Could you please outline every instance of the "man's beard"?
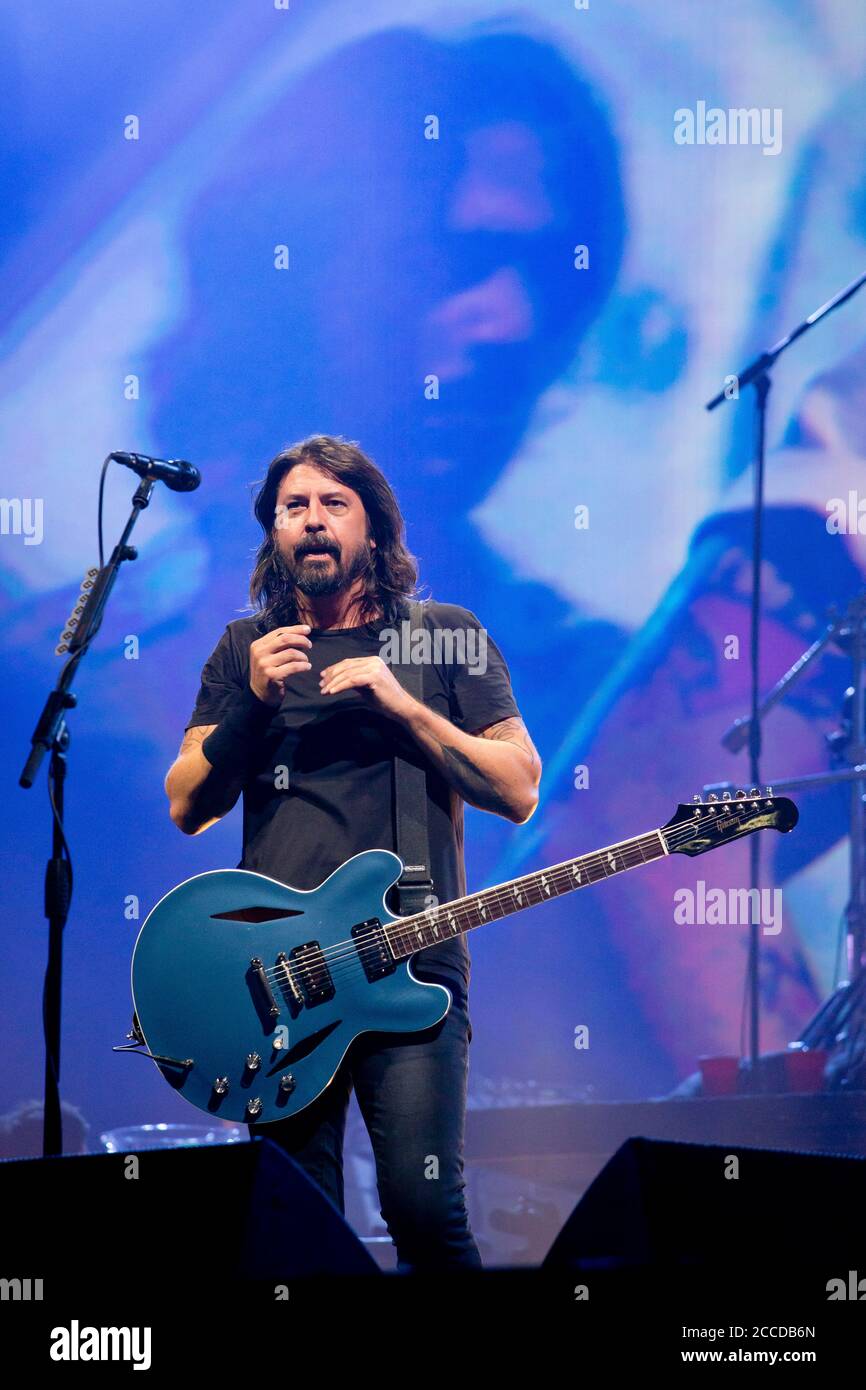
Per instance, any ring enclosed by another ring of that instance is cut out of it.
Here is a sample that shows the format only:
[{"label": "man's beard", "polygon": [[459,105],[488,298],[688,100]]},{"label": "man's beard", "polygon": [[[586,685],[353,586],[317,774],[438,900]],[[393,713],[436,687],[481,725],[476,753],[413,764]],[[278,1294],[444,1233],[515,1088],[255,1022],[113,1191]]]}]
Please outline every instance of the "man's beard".
[{"label": "man's beard", "polygon": [[[367,571],[372,566],[372,550],[368,541],[362,541],[352,554],[346,557],[334,542],[324,541],[317,545],[311,542],[301,544],[299,556],[297,547],[289,557],[278,552],[281,573],[286,581],[308,597],[324,596],[339,593],[350,587],[357,577]],[[332,556],[334,563],[318,560],[307,561],[303,556],[314,549]]]}]

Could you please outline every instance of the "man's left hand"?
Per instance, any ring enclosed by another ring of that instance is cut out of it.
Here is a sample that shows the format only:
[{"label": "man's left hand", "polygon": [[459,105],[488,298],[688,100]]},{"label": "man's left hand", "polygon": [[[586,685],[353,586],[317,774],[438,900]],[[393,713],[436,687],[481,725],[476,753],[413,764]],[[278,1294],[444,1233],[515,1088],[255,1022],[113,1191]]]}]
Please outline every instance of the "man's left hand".
[{"label": "man's left hand", "polygon": [[336,694],[346,690],[355,689],[380,711],[395,719],[403,719],[409,716],[415,702],[396,679],[388,665],[378,656],[345,659],[323,670],[320,677],[320,693],[327,695]]}]

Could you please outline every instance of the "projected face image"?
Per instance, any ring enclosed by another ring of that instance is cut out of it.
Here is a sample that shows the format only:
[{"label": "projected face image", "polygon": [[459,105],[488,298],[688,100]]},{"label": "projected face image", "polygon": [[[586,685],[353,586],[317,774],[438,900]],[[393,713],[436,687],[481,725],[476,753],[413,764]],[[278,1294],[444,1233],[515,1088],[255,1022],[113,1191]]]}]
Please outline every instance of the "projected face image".
[{"label": "projected face image", "polygon": [[[615,141],[591,90],[553,47],[517,34],[449,44],[399,29],[359,41],[320,63],[226,157],[225,171],[204,188],[188,211],[184,237],[190,285],[189,311],[177,334],[159,347],[166,388],[160,419],[186,419],[198,451],[269,457],[278,441],[324,429],[343,429],[413,481],[435,478],[442,503],[466,511],[489,490],[520,437],[539,395],[566,365],[610,290],[620,259],[624,222]],[[576,227],[593,246],[592,269],[577,276],[572,261]],[[271,250],[283,246],[283,263],[276,269]]]}]

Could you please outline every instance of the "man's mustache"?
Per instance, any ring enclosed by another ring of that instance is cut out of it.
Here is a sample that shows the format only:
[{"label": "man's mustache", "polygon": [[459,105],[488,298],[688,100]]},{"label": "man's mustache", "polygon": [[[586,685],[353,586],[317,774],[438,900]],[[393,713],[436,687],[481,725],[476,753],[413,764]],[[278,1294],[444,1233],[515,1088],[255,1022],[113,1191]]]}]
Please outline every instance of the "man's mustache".
[{"label": "man's mustache", "polygon": [[294,550],[296,561],[311,553],[327,553],[336,559],[340,558],[340,549],[335,543],[325,540],[317,541],[311,540],[299,544]]}]

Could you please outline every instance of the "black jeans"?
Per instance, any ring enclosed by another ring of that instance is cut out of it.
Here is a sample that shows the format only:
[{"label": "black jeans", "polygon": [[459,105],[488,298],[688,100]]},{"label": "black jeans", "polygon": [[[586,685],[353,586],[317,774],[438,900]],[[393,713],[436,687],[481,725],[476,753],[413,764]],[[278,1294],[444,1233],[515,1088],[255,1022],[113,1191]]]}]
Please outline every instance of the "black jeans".
[{"label": "black jeans", "polygon": [[344,1213],[343,1144],[349,1100],[353,1085],[374,1153],[381,1214],[397,1250],[398,1268],[401,1272],[436,1270],[448,1267],[481,1267],[481,1258],[469,1226],[464,1196],[463,1153],[469,1046],[472,1034],[466,986],[458,976],[417,969],[418,977],[445,983],[452,992],[452,1004],[443,1021],[419,1033],[369,1033],[355,1039],[326,1092],[297,1115],[250,1130],[274,1141],[288,1153]]}]

